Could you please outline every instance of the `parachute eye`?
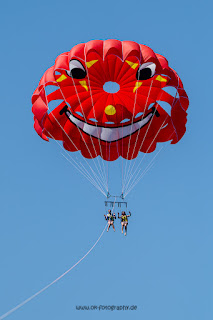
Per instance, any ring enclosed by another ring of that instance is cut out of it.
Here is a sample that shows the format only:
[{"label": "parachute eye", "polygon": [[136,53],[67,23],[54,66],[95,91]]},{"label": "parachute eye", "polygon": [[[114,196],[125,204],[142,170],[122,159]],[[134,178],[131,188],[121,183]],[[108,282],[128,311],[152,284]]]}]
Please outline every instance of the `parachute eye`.
[{"label": "parachute eye", "polygon": [[81,62],[75,59],[71,60],[70,59],[69,66],[69,71],[67,71],[67,74],[71,77],[75,79],[82,79],[86,77],[86,71],[84,67],[81,63]]},{"label": "parachute eye", "polygon": [[139,68],[136,74],[137,81],[138,80],[146,80],[154,76],[156,68],[156,65],[155,64],[151,62],[147,62],[147,63],[142,64]]}]

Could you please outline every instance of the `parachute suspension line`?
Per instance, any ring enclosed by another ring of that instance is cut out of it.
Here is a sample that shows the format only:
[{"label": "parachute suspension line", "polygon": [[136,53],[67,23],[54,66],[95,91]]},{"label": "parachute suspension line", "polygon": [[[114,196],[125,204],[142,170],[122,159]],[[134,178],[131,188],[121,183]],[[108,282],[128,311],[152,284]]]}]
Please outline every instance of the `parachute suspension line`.
[{"label": "parachute suspension line", "polygon": [[[97,158],[97,162],[99,166],[100,170],[100,172],[94,160],[95,166],[99,175],[100,175],[100,179],[102,179],[102,182],[106,189],[107,189],[106,181],[103,172],[105,171],[103,170],[102,169],[99,160],[97,152],[94,144],[93,139],[91,135],[89,135],[90,137],[91,142],[93,147],[93,149]],[[78,98],[79,104],[80,102],[81,109],[85,122],[88,123],[85,115],[84,110],[79,96],[73,77],[72,79],[75,89],[76,94]],[[91,158],[93,158],[91,153],[86,143],[82,133],[79,127],[78,130],[80,133],[80,134],[84,141],[86,147],[89,153]],[[95,122],[95,124],[97,128],[97,124]]]},{"label": "parachute suspension line", "polygon": [[[99,166],[100,170],[100,172],[95,163],[95,165],[98,172],[103,181],[103,183],[107,190],[106,182],[102,171],[103,171],[100,164],[97,152],[94,144],[93,139],[91,135],[90,136],[89,134],[90,138],[93,148],[94,152],[95,150],[95,155],[97,158],[97,162]],[[81,109],[85,122],[88,124],[84,111],[81,101],[80,97],[79,96],[78,91],[76,87],[74,79],[72,77],[73,86],[74,84],[76,94],[78,98],[79,103],[81,107]],[[80,128],[77,127],[83,140],[84,140],[85,145],[89,153],[91,158],[93,158],[91,153],[86,143],[82,133],[81,132]],[[91,89],[90,91],[90,97],[91,95]],[[95,124],[97,128],[97,124],[95,122]],[[86,63],[85,64],[86,66]]]},{"label": "parachute suspension line", "polygon": [[124,196],[126,197],[131,191],[139,181],[140,180],[144,177],[144,176],[154,165],[154,163],[150,164],[152,165],[148,165],[141,175],[139,180],[130,188],[129,189],[125,194]]},{"label": "parachute suspension line", "polygon": [[107,192],[109,192],[109,164],[107,160]]},{"label": "parachute suspension line", "polygon": [[106,176],[107,190],[107,195],[109,191],[109,162],[107,156],[107,150],[108,146],[106,142],[105,144],[105,149],[106,159],[108,160],[105,161],[106,165]]},{"label": "parachute suspension line", "polygon": [[[132,183],[128,190],[126,191],[125,196],[126,197],[130,192],[138,183],[142,178],[153,166],[156,162],[156,160],[154,163],[154,160],[158,157],[160,153],[163,149],[166,150],[166,148],[167,148],[169,144],[162,146],[161,148],[153,158],[142,173],[141,175],[133,185],[133,181]],[[171,138],[175,131],[175,129],[170,136],[169,139]]]},{"label": "parachute suspension line", "polygon": [[115,198],[113,206],[113,211],[114,211],[116,199],[117,197],[116,195]]},{"label": "parachute suspension line", "polygon": [[[168,118],[169,116],[168,114],[161,126],[157,133],[153,139],[150,145],[146,151],[146,153],[147,153],[152,145],[159,132],[164,125],[164,124]],[[134,173],[136,172],[139,166],[142,162],[143,160],[146,156],[146,154],[145,154],[143,158],[141,160],[136,169]],[[174,106],[175,98],[176,100],[177,92],[173,100],[173,102],[171,108]],[[175,127],[174,130],[170,136],[168,140],[169,140],[174,133],[175,131]],[[134,175],[133,173],[132,177]]]},{"label": "parachute suspension line", "polygon": [[4,319],[11,314],[22,307],[26,304],[31,301],[49,288],[64,277],[82,261],[84,260],[95,247],[98,243],[102,237],[106,229],[107,225],[107,223],[99,237],[93,245],[85,255],[80,259],[72,266],[62,274],[54,280],[31,296],[7,312],[0,316],[0,320],[2,320]]},{"label": "parachute suspension line", "polygon": [[[85,167],[81,163],[82,167],[71,157],[69,153],[65,150],[64,149],[58,141],[46,130],[50,136],[59,146],[68,156],[71,160],[73,160],[71,161],[67,159],[64,155],[65,154],[62,154],[77,170],[95,186],[98,190],[105,195],[107,195],[106,194],[96,180],[94,180]],[[73,161],[75,164],[72,163],[72,162]]]},{"label": "parachute suspension line", "polygon": [[109,144],[106,144],[106,148],[108,149],[106,154],[106,156],[108,152],[108,158],[107,162],[108,168],[108,193],[109,191],[109,186],[110,172],[110,154],[111,144],[111,140]]},{"label": "parachute suspension line", "polygon": [[[163,146],[153,158],[147,166],[143,171],[139,179],[137,181],[135,176],[135,178],[132,182],[128,189],[126,191],[124,196],[126,197],[135,186],[141,179],[149,170],[153,166],[155,162],[154,161],[165,146]],[[136,183],[135,181],[136,179]],[[141,172],[141,169],[140,170]]]},{"label": "parachute suspension line", "polygon": [[[123,147],[124,141],[123,137],[122,139],[122,193],[123,195],[124,183],[124,172],[123,167],[124,157],[123,159],[124,153],[123,155],[124,151]],[[122,119],[124,119],[123,114],[123,107],[122,110]],[[123,125],[122,127],[122,137],[123,135]],[[123,52],[123,43],[122,45],[122,54]]]},{"label": "parachute suspension line", "polygon": [[[110,143],[108,145],[108,163],[110,160],[110,154],[111,144],[111,140]],[[109,182],[110,173],[109,166],[108,169],[108,180]],[[109,185],[108,187],[108,194],[109,192]]]},{"label": "parachute suspension line", "polygon": [[[146,101],[144,111],[142,118],[143,120],[144,118],[145,113],[147,106],[148,101],[151,91],[151,90],[153,83],[154,80],[152,80],[151,85],[149,89],[148,95]],[[155,108],[155,111],[151,120],[146,131],[143,141],[139,149],[139,153],[142,146],[149,129],[152,121],[154,117],[156,110]],[[139,138],[140,130],[138,130],[137,136],[133,151],[132,155],[130,160],[132,160],[134,155],[135,150],[138,139]],[[129,174],[130,168],[134,165],[130,162],[127,174],[126,175],[126,182],[129,182],[129,178],[130,178]],[[136,162],[136,158],[137,158],[136,156],[135,160]],[[137,94],[137,91],[136,92]]]},{"label": "parachute suspension line", "polygon": [[[94,186],[95,187],[105,196],[106,196],[106,194],[102,188],[98,185],[96,184],[98,183],[93,182],[90,180],[89,180]],[[72,163],[63,153],[62,155],[66,160],[72,164]]]},{"label": "parachute suspension line", "polygon": [[[146,101],[144,111],[142,118],[143,120],[144,118],[145,113],[147,106],[148,101],[151,91],[151,90],[153,83],[154,80],[152,80],[151,85],[149,89],[148,95]],[[153,116],[149,124],[148,125],[145,135],[139,149],[139,153],[144,141],[149,129],[153,119],[156,112],[156,108],[153,115]],[[134,163],[130,163],[129,168],[127,175],[128,181],[130,177],[130,174],[132,170],[132,166],[133,167],[137,157],[136,156]],[[131,160],[133,159],[134,154],[137,142],[139,137],[140,131],[139,129],[137,135],[137,136],[135,144],[132,155]],[[131,170],[130,169],[131,167]]]},{"label": "parachute suspension line", "polygon": [[[151,161],[149,164],[137,180],[136,181],[136,176],[130,186],[128,191],[126,192],[125,196],[136,186],[141,179],[146,173],[154,164],[153,162],[154,160],[164,148],[164,151],[168,146],[170,144],[167,144],[162,147]],[[171,134],[168,140],[169,141],[172,137],[173,135],[176,131],[174,126],[173,124],[174,130]],[[174,105],[174,100],[172,106],[173,107]],[[169,117],[167,116],[168,117],[164,120],[167,121],[165,120]],[[142,158],[141,162],[143,160]],[[179,82],[179,77],[178,80]]]},{"label": "parachute suspension line", "polygon": [[[100,172],[93,157],[89,148],[87,145],[85,140],[83,134],[78,126],[77,127],[77,128],[84,143],[96,168],[97,170],[97,172],[102,180],[101,182],[105,187],[107,189],[106,185],[104,181],[104,179],[102,175],[102,171],[100,174]],[[78,92],[73,78],[72,77],[73,85],[74,85],[76,94],[78,98],[79,103],[81,107],[81,110],[85,121],[87,124],[87,122],[83,108]],[[96,157],[97,157],[97,161],[100,167],[99,161],[92,137],[93,136],[89,135],[92,143],[93,148],[95,152]],[[71,105],[66,101],[66,99],[60,87],[59,85],[59,87],[60,91],[67,105]]]},{"label": "parachute suspension line", "polygon": [[[114,198],[114,202],[112,208],[112,214],[114,210],[117,197],[118,196],[114,196],[115,200]],[[105,210],[108,210],[106,208],[105,206]],[[108,198],[108,197],[107,196],[107,198]],[[0,320],[1,320],[1,319],[0,318]]]},{"label": "parachute suspension line", "polygon": [[[75,144],[72,140],[68,135],[64,129],[61,125],[60,123],[54,115],[53,113],[52,115],[56,121],[59,126],[62,130],[73,145],[75,148],[77,152],[78,150],[78,149]],[[92,168],[89,164],[83,156],[83,158],[84,160],[89,167],[91,171],[94,175],[94,178],[96,178],[98,182],[98,178]],[[54,137],[47,131],[54,140],[56,141]],[[71,159],[73,158],[66,152],[70,158]],[[61,150],[66,151],[61,147],[60,143],[59,146],[63,149]],[[46,100],[47,102],[47,97]],[[102,182],[101,183],[102,185]]]},{"label": "parachute suspension line", "polygon": [[[100,178],[96,175],[94,171],[91,167],[90,165],[90,168],[97,180],[99,180],[104,187],[105,188],[107,189],[106,186],[103,181],[100,180],[101,176],[101,175],[94,160],[90,151],[83,136],[81,131],[78,127],[77,125],[77,128],[81,136],[86,147],[95,166],[100,177]],[[69,103],[67,102],[65,97],[59,85],[58,86],[60,91],[66,104],[69,105]],[[65,134],[72,143],[72,141],[71,139],[64,129],[60,124],[59,122],[59,125]],[[83,113],[83,110],[81,102],[79,98],[78,91],[77,93],[76,87],[74,82],[73,82],[75,87],[76,93],[78,97],[79,102],[81,106],[82,111]],[[56,119],[55,116],[54,118]],[[58,122],[57,119],[56,121]],[[85,159],[84,156],[83,158]],[[85,120],[86,122],[86,119]],[[90,137],[91,139],[91,136]]]},{"label": "parachute suspension line", "polygon": [[[64,152],[66,152],[70,159],[74,161],[74,160],[68,152],[63,148],[62,147],[52,135],[45,129],[54,141],[61,147]],[[60,127],[65,133],[69,139],[76,149],[78,152],[78,150],[74,143],[69,137],[61,125],[55,117],[54,114],[53,116]],[[94,175],[94,178],[98,179],[97,180],[98,185],[99,185],[99,181],[98,178],[92,168],[83,156],[83,160],[84,159],[86,163],[89,167],[91,171]],[[84,166],[84,170],[88,171],[85,168]],[[91,179],[93,179],[92,176]]]},{"label": "parachute suspension line", "polygon": [[[70,158],[75,164],[75,165],[72,163],[73,166],[81,173],[87,178],[88,178],[90,182],[95,180],[93,180],[93,179],[88,172],[84,166],[82,164],[82,169],[79,164],[80,163],[78,163],[70,156],[66,150],[64,150],[60,143],[55,139],[47,129],[45,129],[48,134],[59,146],[63,151],[67,153],[67,154]],[[64,156],[63,153],[62,155]]]},{"label": "parachute suspension line", "polygon": [[[136,170],[134,172],[129,179],[129,181],[126,187],[127,188],[129,184],[130,181],[136,172],[139,166],[142,162],[143,160],[146,156],[149,150],[157,136],[167,119],[168,119],[169,115],[168,114],[161,126],[157,133],[154,137],[150,144],[150,145],[146,151],[145,155],[143,157],[137,166]],[[175,103],[175,102],[177,95],[178,92],[176,92],[176,94],[174,98],[172,103],[171,108],[172,109]],[[140,150],[142,146],[147,133],[149,129],[150,125],[149,126],[144,137],[139,149]],[[131,172],[132,170],[135,165],[136,161],[136,159],[135,159],[134,163],[131,169]],[[174,130],[170,136],[168,140],[169,140],[174,133],[175,131],[175,127]],[[179,88],[179,76],[178,79],[178,84],[177,88]],[[155,110],[154,114],[156,112],[156,108]],[[150,122],[152,122],[152,118]],[[174,128],[174,125],[173,126]]]},{"label": "parachute suspension line", "polygon": [[[146,110],[148,101],[151,91],[154,79],[153,81],[152,79],[151,85],[149,89],[148,95],[147,97],[144,111],[147,111]],[[133,151],[133,153],[131,159],[132,161],[133,157],[135,150],[138,139],[139,138],[140,130],[138,130],[136,141]],[[145,136],[147,135],[150,125],[149,126],[146,131]],[[145,139],[146,138],[144,138],[139,150],[140,150],[142,146]],[[144,118],[145,112],[144,112],[142,118],[143,120]],[[154,116],[156,111],[155,109]],[[153,118],[154,117],[152,117],[151,122]]]},{"label": "parachute suspension line", "polygon": [[[124,161],[123,155],[124,147],[123,149],[124,144],[124,140],[122,137],[121,142],[121,152],[122,152],[121,156],[122,160],[121,159],[122,163],[122,169],[121,171],[122,177],[121,181],[122,179],[122,191],[123,189],[123,169],[124,163],[123,165]],[[116,144],[118,156],[119,158],[119,140],[118,142],[119,138],[119,134],[118,133],[118,138],[116,142]],[[124,105],[124,101],[121,99],[122,98],[118,96],[117,99],[119,99],[122,105],[123,103]],[[123,133],[123,124],[122,126],[122,135]],[[123,108],[122,110],[122,118],[123,116]],[[108,159],[110,160],[110,155]],[[110,141],[110,145],[111,147],[111,143]]]},{"label": "parachute suspension line", "polygon": [[[127,189],[131,179],[132,179],[135,174],[134,180],[136,179],[141,169],[138,170],[139,167],[142,162],[145,158],[154,141],[160,131],[168,117],[169,116],[167,116],[161,126],[153,139],[148,148],[146,151],[146,152],[143,157],[140,161],[130,179],[128,183],[127,184],[126,189]],[[174,133],[173,131],[172,135]],[[136,173],[137,171],[137,175]]]},{"label": "parachute suspension line", "polygon": [[[93,111],[94,115],[96,121],[97,119],[96,120],[96,115],[95,111],[93,98],[92,94],[92,90],[91,88],[89,74],[87,65],[86,60],[86,56],[85,47],[87,46],[84,46],[84,51],[85,63],[88,79],[89,88],[90,92],[91,100],[93,108]],[[106,183],[106,173],[104,163],[103,157],[102,148],[99,136],[98,138],[99,146],[101,155],[101,159],[103,167],[103,173],[105,181]],[[95,121],[95,125],[97,129],[97,124]],[[100,169],[101,167],[99,163]]]},{"label": "parachute suspension line", "polygon": [[[121,187],[122,189],[122,193],[123,195],[124,181],[124,169],[123,171],[124,163],[124,156],[123,158],[124,154],[124,138],[122,138],[121,141],[121,158],[122,156],[121,163],[122,161],[121,165],[122,169],[121,167],[121,177],[122,175],[121,179],[122,183]],[[123,111],[124,112],[123,108],[122,107],[122,119],[124,119]],[[123,124],[122,126],[122,137],[123,135]],[[123,43],[122,45],[122,53],[123,51]],[[122,99],[118,98],[121,100],[122,104],[123,104],[123,103]]]},{"label": "parachute suspension line", "polygon": [[[127,158],[126,156],[127,161],[126,163],[125,170],[124,183],[126,183],[126,175],[128,164],[128,160],[129,152],[131,141],[131,135],[132,137],[131,133],[129,138],[128,145]],[[134,102],[134,104],[132,116],[132,121],[131,125],[133,126],[134,117],[135,109],[137,98],[137,94],[138,90],[136,90]],[[138,86],[139,78],[139,73],[138,71],[138,76],[136,84],[136,86]],[[122,192],[123,194],[123,189]]]},{"label": "parachute suspension line", "polygon": [[[167,117],[166,117],[158,131],[154,137],[142,159],[141,159],[134,172],[130,178],[130,180],[129,181],[130,183],[130,181],[133,177],[135,174],[134,180],[133,178],[133,182],[135,181],[138,175],[141,170],[141,168],[139,171],[138,169],[139,167],[142,162],[146,156],[148,152],[156,138],[161,129],[164,125],[164,124],[168,118],[169,116],[168,114]],[[170,140],[170,139],[175,132],[175,127],[174,130],[170,136],[168,140]],[[174,105],[174,99],[173,101],[172,108]],[[129,184],[129,183],[128,183],[126,187],[127,189]],[[161,151],[163,148],[160,150]],[[139,181],[136,183],[137,184]],[[138,170],[138,172],[136,171]],[[137,172],[137,175],[136,173]],[[131,184],[132,186],[132,183]],[[135,187],[135,184],[134,185]]]},{"label": "parachute suspension line", "polygon": [[[107,195],[109,191],[109,162],[108,161],[104,161],[106,162],[106,177],[107,191]],[[107,144],[105,144],[105,148],[106,160],[107,158]]]},{"label": "parachute suspension line", "polygon": [[[143,147],[142,146],[147,134],[150,127],[153,119],[155,115],[156,111],[156,108],[153,114],[153,116],[151,120],[148,125],[147,129],[144,136],[139,150]],[[127,187],[130,182],[132,169],[133,169],[133,166],[132,166],[128,173],[128,176]],[[147,153],[153,143],[155,138],[156,138],[157,134],[154,139],[153,138],[152,142],[149,147],[146,151]],[[160,129],[158,132],[159,134]],[[144,160],[145,155],[143,158]]]}]

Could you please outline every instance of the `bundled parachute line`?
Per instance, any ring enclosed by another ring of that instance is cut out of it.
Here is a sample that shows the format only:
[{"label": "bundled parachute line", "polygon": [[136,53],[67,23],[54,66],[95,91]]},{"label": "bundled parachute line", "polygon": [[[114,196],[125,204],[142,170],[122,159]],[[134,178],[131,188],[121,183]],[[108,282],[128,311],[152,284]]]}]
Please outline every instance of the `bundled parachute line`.
[{"label": "bundled parachute line", "polygon": [[[120,196],[116,196],[112,195],[108,192],[107,197],[107,199],[105,202],[105,207],[107,208],[108,206],[113,207],[114,210],[115,205],[116,205],[121,208],[121,207],[125,206],[127,209],[127,202],[124,201],[124,197],[122,193]],[[111,199],[109,198],[114,198],[114,201],[109,201],[108,199]],[[118,201],[120,197],[120,199],[122,200]]]},{"label": "bundled parachute line", "polygon": [[80,259],[72,266],[58,277],[40,290],[13,308],[1,316],[0,315],[0,320],[2,320],[4,319],[11,314],[22,307],[26,304],[31,301],[49,288],[64,277],[65,276],[72,270],[89,255],[89,254],[95,247],[98,243],[102,237],[106,229],[107,225],[107,223],[99,237],[93,245],[81,259]]},{"label": "bundled parachute line", "polygon": [[[31,301],[49,288],[64,277],[89,255],[89,254],[95,247],[101,239],[107,227],[108,223],[107,223],[104,228],[99,237],[93,245],[81,259],[80,259],[72,266],[58,277],[47,285],[25,300],[7,312],[0,316],[0,320],[2,320],[4,319],[11,314],[22,307],[26,304]],[[114,211],[115,206],[116,202],[116,197],[115,195],[114,199],[112,211]]]},{"label": "bundled parachute line", "polygon": [[[88,172],[88,171],[85,167],[79,160],[79,159],[74,160],[74,159],[60,144],[51,134],[47,131],[49,135],[58,145],[68,157],[68,159],[62,152],[63,157],[70,163],[86,178],[105,196],[107,196],[105,191],[103,190],[104,188],[107,192],[108,190],[107,183],[105,178],[103,178],[103,174],[101,174],[95,163],[95,167],[97,171],[97,173],[95,173],[95,171],[89,163],[85,158],[83,158],[88,167],[88,169],[92,172]],[[64,131],[63,127],[62,130]],[[94,163],[94,158],[93,161]]]},{"label": "bundled parachute line", "polygon": [[[182,138],[186,130],[187,112],[189,101],[177,72],[170,68],[165,57],[156,53],[148,47],[131,41],[105,40],[94,40],[87,43],[78,44],[68,52],[59,55],[54,65],[46,71],[32,97],[32,111],[34,115],[34,127],[37,133],[45,140],[51,138],[57,142],[62,141],[65,152],[64,157],[76,168],[106,197],[109,192],[109,163],[118,159],[121,163],[121,191],[125,198],[149,169],[153,166],[156,155],[142,172],[142,164],[147,154],[152,153],[159,143],[169,142],[174,145]],[[58,101],[58,105],[52,110],[48,109],[51,101]],[[106,89],[109,82],[117,86],[112,91]],[[48,86],[52,86],[56,89],[47,95]],[[71,155],[77,151],[78,155],[75,160]],[[158,156],[164,147],[157,151]],[[140,159],[141,152],[145,155]],[[78,157],[80,152],[83,157]]]},{"label": "bundled parachute line", "polygon": [[[142,170],[142,168],[140,168],[138,169],[136,174],[131,176],[129,179],[124,196],[125,198],[131,191],[139,182],[144,176],[154,165],[156,161],[154,160],[158,157],[162,150],[164,150],[167,148],[168,144],[163,146],[162,146],[151,160],[148,165],[147,165],[143,171]],[[145,157],[145,154],[138,165],[138,166],[141,165],[141,164]],[[142,172],[140,175],[141,170]],[[139,174],[139,178],[138,176]],[[130,182],[131,180],[131,184]]]},{"label": "bundled parachute line", "polygon": [[[99,182],[100,179],[99,179],[94,171],[87,161],[86,163],[89,167],[89,168],[94,175],[94,177],[96,177],[98,181],[96,182],[89,172],[88,171],[84,166],[78,159],[74,160],[67,151],[63,149],[63,148],[57,140],[55,140],[55,141],[62,150],[65,151],[65,152],[68,157],[68,159],[62,152],[62,156],[78,170],[91,184],[95,187],[105,196],[106,196],[106,194],[103,189]],[[55,138],[53,137],[52,137],[53,139]],[[51,137],[51,134],[50,135]]]}]

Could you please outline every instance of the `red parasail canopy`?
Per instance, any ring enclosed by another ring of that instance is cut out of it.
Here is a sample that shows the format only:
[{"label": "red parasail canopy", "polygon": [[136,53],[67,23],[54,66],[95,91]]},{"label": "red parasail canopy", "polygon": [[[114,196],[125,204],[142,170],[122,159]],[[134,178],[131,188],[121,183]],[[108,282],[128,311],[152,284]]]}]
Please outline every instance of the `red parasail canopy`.
[{"label": "red parasail canopy", "polygon": [[[34,127],[37,133],[45,140],[51,138],[62,141],[65,149],[72,152],[80,150],[84,158],[94,158],[99,155],[105,160],[110,161],[115,160],[120,156],[126,159],[133,159],[141,152],[148,153],[155,150],[157,142],[171,141],[174,145],[182,138],[186,130],[187,110],[189,101],[180,79],[176,72],[168,66],[167,60],[162,56],[153,52],[149,47],[130,41],[108,40],[95,40],[87,43],[79,44],[72,48],[70,52],[63,53],[57,57],[54,65],[45,72],[32,96],[32,111],[34,115]],[[113,82],[118,85],[119,91],[113,93],[104,91],[106,82]],[[58,104],[53,110],[49,109],[49,104],[58,100]],[[49,86],[54,86],[55,91],[47,93]],[[168,103],[169,110],[163,108]],[[170,94],[173,89],[174,94]]]}]

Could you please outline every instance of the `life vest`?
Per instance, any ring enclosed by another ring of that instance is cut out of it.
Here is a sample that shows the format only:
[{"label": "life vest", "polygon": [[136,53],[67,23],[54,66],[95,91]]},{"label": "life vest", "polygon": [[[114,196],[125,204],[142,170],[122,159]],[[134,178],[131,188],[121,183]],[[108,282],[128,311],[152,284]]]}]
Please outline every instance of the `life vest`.
[{"label": "life vest", "polygon": [[108,213],[107,216],[107,220],[114,221],[114,219],[115,217],[111,214]]},{"label": "life vest", "polygon": [[121,221],[123,222],[127,222],[128,220],[126,215],[121,215]]}]

